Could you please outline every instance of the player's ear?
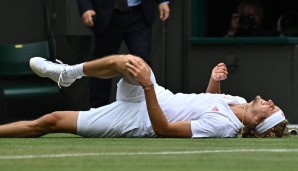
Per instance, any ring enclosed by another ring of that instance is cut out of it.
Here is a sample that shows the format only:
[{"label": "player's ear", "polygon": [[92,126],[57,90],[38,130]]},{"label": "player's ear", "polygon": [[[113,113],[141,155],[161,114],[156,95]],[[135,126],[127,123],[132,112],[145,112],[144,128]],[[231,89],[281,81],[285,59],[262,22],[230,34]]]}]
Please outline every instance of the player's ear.
[{"label": "player's ear", "polygon": [[256,126],[257,125],[265,120],[265,117],[258,115],[257,114],[254,118],[254,122]]}]

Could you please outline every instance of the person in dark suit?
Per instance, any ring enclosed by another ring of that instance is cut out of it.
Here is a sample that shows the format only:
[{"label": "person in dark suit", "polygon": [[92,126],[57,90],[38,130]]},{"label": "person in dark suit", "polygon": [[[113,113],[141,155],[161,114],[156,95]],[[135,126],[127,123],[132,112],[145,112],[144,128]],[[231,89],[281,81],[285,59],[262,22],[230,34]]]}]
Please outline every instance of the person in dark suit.
[{"label": "person in dark suit", "polygon": [[[167,20],[169,16],[170,10],[169,6],[170,0],[126,0],[127,4],[124,8],[117,4],[122,0],[77,0],[81,16],[84,24],[93,30],[94,36],[94,46],[93,59],[115,54],[117,54],[122,42],[124,41],[130,54],[138,56],[144,59],[149,65],[151,64],[150,57],[152,38],[152,28],[155,18],[155,5],[158,4],[161,22]],[[111,79],[106,80],[95,78],[90,78],[90,107],[99,107],[108,104],[110,99],[112,83]]]}]

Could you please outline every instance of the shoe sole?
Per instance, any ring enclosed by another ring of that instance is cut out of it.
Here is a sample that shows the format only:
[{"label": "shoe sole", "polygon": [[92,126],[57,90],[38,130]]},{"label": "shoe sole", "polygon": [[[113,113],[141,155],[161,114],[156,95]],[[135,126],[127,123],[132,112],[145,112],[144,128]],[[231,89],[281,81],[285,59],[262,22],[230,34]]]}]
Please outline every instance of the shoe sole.
[{"label": "shoe sole", "polygon": [[38,71],[33,67],[35,63],[35,59],[40,59],[45,61],[45,59],[40,57],[34,57],[30,59],[29,64],[30,67],[33,72],[40,77],[45,77],[47,76],[43,76],[43,75],[38,72],[40,71]]}]

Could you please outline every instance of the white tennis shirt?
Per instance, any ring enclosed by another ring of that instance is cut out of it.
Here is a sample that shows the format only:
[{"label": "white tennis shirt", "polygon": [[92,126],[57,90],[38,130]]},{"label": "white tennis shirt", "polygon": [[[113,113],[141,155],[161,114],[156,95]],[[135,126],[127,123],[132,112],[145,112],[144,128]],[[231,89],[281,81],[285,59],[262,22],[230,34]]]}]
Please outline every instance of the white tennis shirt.
[{"label": "white tennis shirt", "polygon": [[[184,121],[191,121],[191,125],[192,135],[193,138],[206,137],[233,137],[237,136],[239,132],[243,125],[231,110],[228,104],[239,104],[246,103],[246,100],[241,97],[222,94],[211,94],[207,93],[195,94],[181,94],[183,93],[174,94],[168,90],[161,87],[156,87],[158,101],[165,115],[169,122]],[[147,111],[139,111],[147,114],[142,117],[144,126],[142,131],[139,131],[144,133],[144,136],[155,136]]]},{"label": "white tennis shirt", "polygon": [[[151,77],[156,93],[158,101],[166,117],[169,122],[186,121],[191,121],[192,138],[207,137],[236,137],[243,125],[230,109],[229,104],[239,104],[246,103],[246,100],[240,97],[222,94],[210,94],[206,93],[196,94],[181,94],[183,93],[174,94],[170,91],[165,89],[157,84],[153,72]],[[132,85],[121,79],[118,84],[116,102],[110,104],[106,106],[86,111],[79,112],[77,127],[77,133],[82,136],[87,137],[155,137],[156,135],[153,130],[148,114],[143,88],[140,86]]]}]

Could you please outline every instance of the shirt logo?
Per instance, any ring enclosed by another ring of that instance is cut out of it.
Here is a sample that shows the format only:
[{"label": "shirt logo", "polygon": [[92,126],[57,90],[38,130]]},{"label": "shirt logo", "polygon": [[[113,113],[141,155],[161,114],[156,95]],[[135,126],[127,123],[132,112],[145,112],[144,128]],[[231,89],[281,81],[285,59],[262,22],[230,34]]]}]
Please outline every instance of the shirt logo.
[{"label": "shirt logo", "polygon": [[212,111],[219,111],[218,107],[216,106],[214,107],[213,107]]}]

